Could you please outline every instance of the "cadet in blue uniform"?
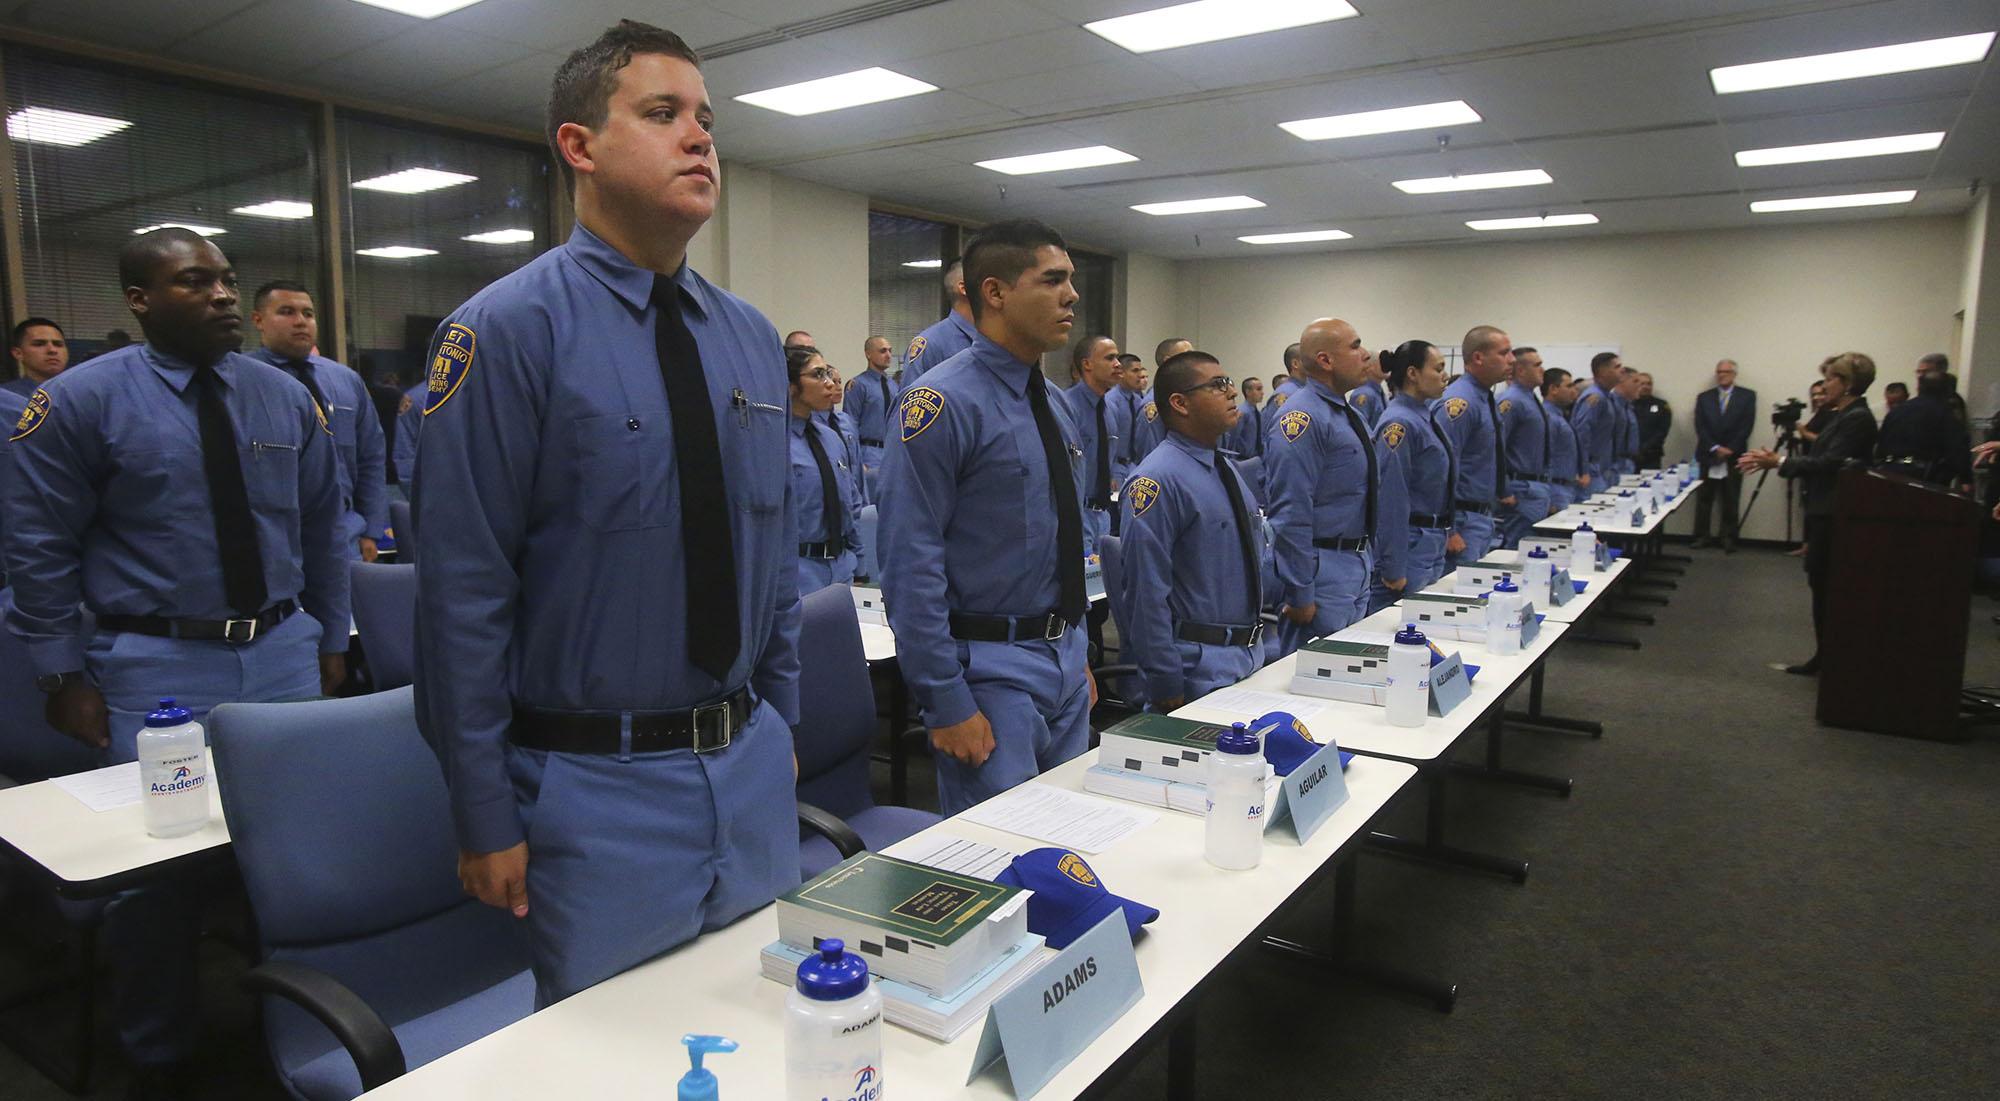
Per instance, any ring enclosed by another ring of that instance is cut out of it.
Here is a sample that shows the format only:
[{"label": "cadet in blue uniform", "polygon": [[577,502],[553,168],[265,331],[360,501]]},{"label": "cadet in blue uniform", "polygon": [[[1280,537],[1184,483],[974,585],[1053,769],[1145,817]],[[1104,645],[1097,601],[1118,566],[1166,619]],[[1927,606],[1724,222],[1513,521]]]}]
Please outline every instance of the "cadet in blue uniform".
[{"label": "cadet in blue uniform", "polygon": [[1602,351],[1591,358],[1592,382],[1581,390],[1571,410],[1570,419],[1577,441],[1580,468],[1579,485],[1583,495],[1616,485],[1615,452],[1616,425],[1619,419],[1611,393],[1618,383],[1621,358],[1615,353]]},{"label": "cadet in blue uniform", "polygon": [[803,596],[832,584],[852,583],[861,542],[856,522],[860,506],[855,473],[836,430],[820,418],[829,411],[837,391],[832,370],[818,352],[808,347],[791,349],[786,355],[790,394],[789,444],[791,521],[800,541],[797,554],[798,591]]},{"label": "cadet in blue uniform", "polygon": [[396,439],[391,458],[396,467],[399,483],[406,497],[410,487],[414,484],[416,459],[422,424],[422,414],[426,399],[427,382],[420,382],[405,389],[397,417]]},{"label": "cadet in blue uniform", "polygon": [[1239,409],[1240,415],[1221,445],[1241,459],[1259,458],[1264,454],[1266,417],[1261,406],[1265,388],[1264,381],[1253,376],[1243,380]]},{"label": "cadet in blue uniform", "polygon": [[1084,521],[1087,553],[1097,555],[1099,542],[1114,529],[1114,495],[1124,482],[1128,467],[1124,461],[1129,427],[1111,395],[1117,390],[1121,369],[1116,342],[1107,336],[1091,336],[1076,344],[1072,350],[1072,384],[1060,394],[1078,433],[1082,452]]},{"label": "cadet in blue uniform", "polygon": [[1373,443],[1359,413],[1342,396],[1360,383],[1370,354],[1351,325],[1342,320],[1318,319],[1306,328],[1300,342],[1304,383],[1274,419],[1267,442],[1266,481],[1269,516],[1276,541],[1276,571],[1283,588],[1282,653],[1291,653],[1303,642],[1335,633],[1365,615],[1373,563],[1370,546],[1377,513],[1378,477]]},{"label": "cadet in blue uniform", "polygon": [[416,697],[419,724],[446,769],[460,849],[460,877],[470,894],[527,920],[539,1005],[547,1005],[764,905],[799,880],[791,729],[797,718],[798,541],[788,510],[788,384],[778,333],[760,313],[687,267],[685,245],[717,207],[718,179],[711,110],[696,56],[677,34],[625,20],[567,58],[555,75],[548,112],[555,155],[574,188],[576,227],[568,241],[479,292],[441,325],[431,353],[423,448],[412,507],[425,544],[418,566]]},{"label": "cadet in blue uniform", "polygon": [[1638,374],[1633,368],[1621,366],[1621,380],[1613,394],[1620,413],[1620,421],[1615,435],[1618,473],[1622,475],[1636,473],[1640,444],[1640,428],[1634,403],[1637,399],[1639,388]]},{"label": "cadet in blue uniform", "polygon": [[1542,356],[1532,347],[1515,349],[1511,380],[1500,392],[1496,409],[1508,476],[1507,489],[1516,502],[1501,509],[1498,521],[1501,548],[1514,549],[1532,526],[1549,516],[1551,505],[1548,489],[1551,460],[1550,417],[1539,399],[1538,389],[1543,378]]},{"label": "cadet in blue uniform", "polygon": [[1265,413],[1273,417],[1303,384],[1303,376],[1300,345],[1294,342],[1284,350],[1282,358],[1287,373],[1274,386],[1269,400],[1264,408]]},{"label": "cadet in blue uniform", "polygon": [[1444,354],[1428,342],[1415,339],[1378,356],[1397,395],[1376,427],[1374,444],[1380,476],[1377,563],[1367,610],[1370,614],[1399,600],[1404,594],[1422,591],[1444,574],[1448,540],[1452,538],[1452,488],[1456,480],[1455,460],[1432,403],[1442,395],[1446,387]]},{"label": "cadet in blue uniform", "polygon": [[1386,373],[1377,356],[1372,354],[1367,368],[1364,382],[1346,395],[1349,404],[1354,406],[1372,432],[1377,426],[1394,393],[1385,382]]},{"label": "cadet in blue uniform", "polygon": [[[1133,419],[1130,431],[1134,441],[1131,450],[1133,465],[1143,460],[1164,438],[1165,427],[1159,417],[1159,399],[1156,387],[1147,391],[1138,415]],[[1156,345],[1153,367],[1157,369],[1173,356],[1192,348],[1191,342],[1183,338],[1170,337]]]},{"label": "cadet in blue uniform", "polygon": [[[854,420],[842,407],[846,393],[845,380],[838,369],[822,361],[828,372],[827,380],[833,387],[831,406],[819,415],[824,423],[835,432],[841,443],[842,451],[855,483],[855,506],[856,510],[867,497],[868,487],[862,474],[861,449],[858,429]],[[815,345],[811,350],[818,353]]]},{"label": "cadet in blue uniform", "polygon": [[1573,378],[1568,371],[1558,368],[1546,368],[1540,393],[1548,414],[1550,450],[1549,480],[1550,514],[1560,512],[1578,500],[1580,471],[1577,439],[1569,418],[1577,393]]},{"label": "cadet in blue uniform", "polygon": [[1138,457],[1134,453],[1136,438],[1130,428],[1142,418],[1145,404],[1150,400],[1150,371],[1143,359],[1136,354],[1121,352],[1119,356],[1121,371],[1119,388],[1110,395],[1114,405],[1120,409],[1126,429],[1122,459],[1128,470],[1137,462]]},{"label": "cadet in blue uniform", "polygon": [[864,344],[865,371],[847,384],[844,411],[854,423],[861,461],[860,478],[863,500],[872,500],[886,438],[894,422],[896,399],[902,387],[888,376],[887,369],[893,361],[893,351],[887,339],[880,336],[870,336]]},{"label": "cadet in blue uniform", "polygon": [[13,328],[10,352],[18,372],[17,377],[0,385],[0,390],[11,393],[23,402],[39,388],[67,368],[69,357],[66,336],[57,323],[45,317],[27,317]]},{"label": "cadet in blue uniform", "polygon": [[1468,331],[1460,347],[1466,372],[1448,385],[1439,406],[1445,414],[1441,422],[1459,463],[1453,507],[1455,530],[1465,547],[1448,556],[1448,564],[1477,561],[1497,545],[1496,516],[1498,510],[1518,503],[1507,489],[1507,472],[1497,430],[1497,403],[1490,389],[1506,377],[1512,366],[1511,340],[1506,332],[1484,324]]},{"label": "cadet in blue uniform", "polygon": [[883,586],[903,674],[921,708],[933,744],[942,812],[949,816],[1085,751],[1095,687],[1087,670],[1084,618],[1083,451],[1067,407],[1036,366],[1044,353],[1066,345],[1077,295],[1065,242],[1052,228],[1025,219],[987,226],[968,244],[963,265],[979,332],[972,348],[941,365],[903,394],[898,431],[885,456],[880,521]]},{"label": "cadet in blue uniform", "polygon": [[[8,461],[4,454],[7,446],[4,438],[12,435],[15,426],[26,409],[28,397],[0,386],[0,430],[0,465],[0,479],[4,479],[8,471]],[[0,548],[4,548],[6,531],[4,509],[0,509]],[[6,585],[6,566],[4,554],[0,554],[0,589]],[[4,501],[5,488],[4,481],[0,481],[0,501]],[[4,609],[0,609],[0,615],[4,615]]]},{"label": "cadet in blue uniform", "polygon": [[1261,665],[1263,528],[1251,488],[1216,445],[1241,417],[1231,382],[1212,355],[1191,350],[1170,358],[1155,375],[1155,393],[1164,397],[1165,440],[1134,471],[1123,501],[1123,602],[1131,610],[1125,642],[1144,677],[1147,697],[1155,711],[1172,711],[1188,701],[1246,678]]},{"label": "cadet in blue uniform", "polygon": [[336,440],[337,472],[345,516],[343,544],[349,556],[373,562],[377,556],[377,540],[388,524],[385,435],[365,383],[354,370],[311,352],[319,340],[314,300],[301,283],[276,280],[259,288],[253,298],[252,324],[258,328],[263,344],[250,355],[288,373],[307,387],[326,418]]},{"label": "cadet in blue uniform", "polygon": [[[220,702],[309,699],[343,682],[350,619],[334,441],[306,389],[283,372],[240,354],[241,322],[234,271],[214,244],[176,227],[135,237],[119,254],[119,277],[147,343],[108,353],[61,373],[31,398],[5,449],[4,514],[6,570],[14,596],[6,625],[27,647],[50,726],[103,752],[106,763],[134,761],[136,734],[160,697],[173,695],[199,719]],[[193,1006],[199,901],[190,880],[171,880],[118,896],[105,917],[120,1038],[146,1080],[178,1078],[199,1021]],[[96,615],[96,634],[84,635],[82,608]]]},{"label": "cadet in blue uniform", "polygon": [[929,370],[969,347],[972,343],[976,332],[963,274],[963,264],[961,260],[950,265],[944,276],[944,288],[951,298],[951,306],[945,317],[925,329],[909,345],[899,381],[902,389],[909,389]]}]

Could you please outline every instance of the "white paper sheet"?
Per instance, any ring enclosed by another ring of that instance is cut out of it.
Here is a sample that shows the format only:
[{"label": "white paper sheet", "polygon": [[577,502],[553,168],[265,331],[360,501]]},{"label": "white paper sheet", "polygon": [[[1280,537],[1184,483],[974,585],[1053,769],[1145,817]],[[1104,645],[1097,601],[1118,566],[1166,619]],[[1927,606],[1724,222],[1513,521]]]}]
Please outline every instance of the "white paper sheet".
[{"label": "white paper sheet", "polygon": [[1239,687],[1233,687],[1217,691],[1195,702],[1202,709],[1235,713],[1238,717],[1235,721],[1248,722],[1270,711],[1286,711],[1310,727],[1315,719],[1335,709],[1325,703],[1294,694],[1267,692]]},{"label": "white paper sheet", "polygon": [[51,782],[95,812],[102,812],[138,803],[142,796],[139,764],[134,762],[53,778]]},{"label": "white paper sheet", "polygon": [[1726,480],[1728,473],[1727,464],[1717,463],[1707,467],[1704,473],[1704,477],[1709,480]]},{"label": "white paper sheet", "polygon": [[1133,832],[1157,820],[1159,813],[1032,782],[1022,784],[959,815],[965,820],[1090,854],[1100,853]]},{"label": "white paper sheet", "polygon": [[890,846],[885,853],[910,861],[991,881],[1010,865],[1018,853],[998,847],[940,833],[933,833]]}]

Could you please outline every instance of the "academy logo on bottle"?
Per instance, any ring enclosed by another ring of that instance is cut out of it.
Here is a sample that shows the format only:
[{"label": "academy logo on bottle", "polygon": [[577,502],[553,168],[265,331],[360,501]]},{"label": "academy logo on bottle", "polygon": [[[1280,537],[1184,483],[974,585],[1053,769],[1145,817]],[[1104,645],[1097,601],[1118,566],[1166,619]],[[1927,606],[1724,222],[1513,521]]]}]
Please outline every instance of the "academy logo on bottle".
[{"label": "academy logo on bottle", "polygon": [[878,1069],[871,1064],[855,1071],[855,1081],[851,1091],[846,1098],[822,1098],[822,1101],[878,1101],[882,1096],[882,1086]]},{"label": "academy logo on bottle", "polygon": [[148,794],[167,795],[202,789],[205,785],[206,775],[194,775],[190,767],[183,765],[177,767],[164,782],[156,780],[148,783]]}]

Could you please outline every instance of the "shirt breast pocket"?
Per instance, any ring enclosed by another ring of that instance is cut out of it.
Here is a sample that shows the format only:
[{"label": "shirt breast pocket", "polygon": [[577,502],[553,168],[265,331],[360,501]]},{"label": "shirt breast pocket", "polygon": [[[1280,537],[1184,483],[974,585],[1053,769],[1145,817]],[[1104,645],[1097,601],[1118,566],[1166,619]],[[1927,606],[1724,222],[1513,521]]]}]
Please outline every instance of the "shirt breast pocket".
[{"label": "shirt breast pocket", "polygon": [[253,440],[249,447],[241,452],[244,477],[248,498],[253,509],[260,512],[284,514],[296,514],[299,509],[299,449],[297,444]]},{"label": "shirt breast pocket", "polygon": [[641,413],[617,413],[575,418],[573,425],[577,458],[575,497],[579,517],[593,530],[608,532],[636,530],[662,526],[672,522],[677,508],[678,481],[665,411]]}]

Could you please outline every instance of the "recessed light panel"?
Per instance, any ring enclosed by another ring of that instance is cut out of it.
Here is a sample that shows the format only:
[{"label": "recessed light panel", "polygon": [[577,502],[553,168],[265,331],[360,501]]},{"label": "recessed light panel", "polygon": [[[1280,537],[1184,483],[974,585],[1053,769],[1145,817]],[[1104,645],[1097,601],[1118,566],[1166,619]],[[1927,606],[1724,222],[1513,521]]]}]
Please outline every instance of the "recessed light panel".
[{"label": "recessed light panel", "polygon": [[902,263],[904,267],[923,269],[940,269],[942,265],[942,259],[921,259]]},{"label": "recessed light panel", "polygon": [[1132,52],[1143,53],[1349,18],[1360,14],[1346,0],[1198,0],[1085,24],[1084,28]]},{"label": "recessed light panel", "polygon": [[1347,240],[1352,239],[1352,234],[1336,229],[1317,230],[1238,236],[1238,240],[1245,243],[1260,245],[1272,245],[1326,241]]},{"label": "recessed light panel", "polygon": [[1469,174],[1398,181],[1392,183],[1395,188],[1409,194],[1428,194],[1545,185],[1554,183],[1552,177],[1542,169]]},{"label": "recessed light panel", "polygon": [[355,182],[352,186],[357,189],[403,194],[416,194],[465,184],[477,180],[476,176],[424,168],[411,168],[381,176]]},{"label": "recessed light panel", "polygon": [[1462,100],[1282,122],[1279,127],[1303,140],[1316,141],[1426,129],[1442,126],[1477,123],[1483,121],[1480,115]]},{"label": "recessed light panel", "polygon": [[1209,198],[1161,202],[1133,205],[1130,209],[1156,216],[1178,215],[1259,208],[1267,204],[1248,196],[1237,195]]},{"label": "recessed light panel", "polygon": [[1728,94],[1869,77],[1977,62],[1985,58],[1995,37],[1995,31],[1967,35],[1716,68],[1709,73],[1716,94]]},{"label": "recessed light panel", "polygon": [[356,0],[360,3],[423,19],[431,19],[476,4],[481,0]]},{"label": "recessed light panel", "polygon": [[1010,175],[1022,175],[1096,167],[1133,162],[1139,158],[1114,148],[1100,145],[975,162],[977,166]]},{"label": "recessed light panel", "polygon": [[356,255],[392,259],[405,259],[436,255],[438,250],[410,246],[396,245],[355,250]]},{"label": "recessed light panel", "polygon": [[876,67],[736,96],[737,101],[794,116],[806,116],[936,91],[937,86],[885,69]]},{"label": "recessed light panel", "polygon": [[1735,154],[1735,162],[1742,167],[1779,165],[1932,151],[1938,149],[1945,137],[1945,131],[1741,151]]},{"label": "recessed light panel", "polygon": [[1899,190],[1895,191],[1753,201],[1749,206],[1753,213],[1775,213],[1900,204],[1913,201],[1917,194],[1917,190]]},{"label": "recessed light panel", "polygon": [[208,226],[188,223],[172,222],[167,222],[140,227],[132,231],[133,235],[140,235],[167,228],[178,228],[188,230],[205,238],[224,234],[228,231],[221,227]]},{"label": "recessed light panel", "polygon": [[7,135],[13,141],[73,147],[84,145],[131,127],[132,123],[124,120],[41,107],[26,107],[7,116]]},{"label": "recessed light panel", "polygon": [[1468,220],[1465,224],[1476,231],[1494,231],[1590,225],[1600,222],[1595,214],[1581,213],[1547,216]]},{"label": "recessed light panel", "polygon": [[265,202],[234,208],[234,213],[260,217],[292,220],[308,218],[314,213],[312,203],[287,200],[270,200]]},{"label": "recessed light panel", "polygon": [[530,242],[536,238],[532,231],[524,229],[501,229],[463,236],[461,240],[490,244],[514,244]]}]

